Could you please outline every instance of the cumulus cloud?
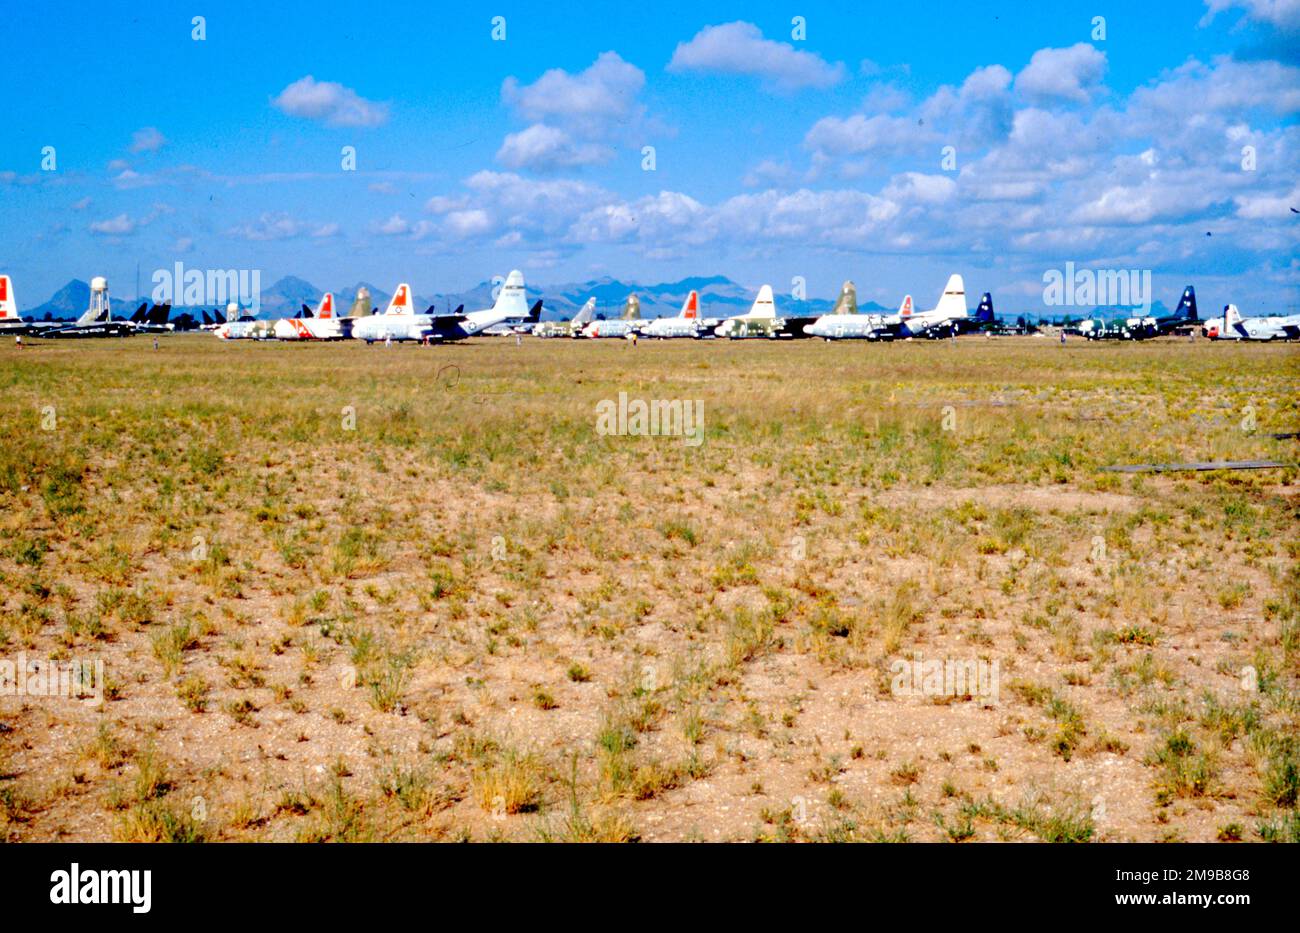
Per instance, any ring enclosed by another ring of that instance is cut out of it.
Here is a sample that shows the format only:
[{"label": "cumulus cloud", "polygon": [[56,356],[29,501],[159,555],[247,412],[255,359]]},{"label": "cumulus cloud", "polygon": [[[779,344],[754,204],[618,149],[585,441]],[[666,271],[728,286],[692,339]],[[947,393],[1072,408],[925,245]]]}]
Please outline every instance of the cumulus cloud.
[{"label": "cumulus cloud", "polygon": [[546,121],[589,135],[602,135],[618,124],[625,124],[640,116],[641,109],[637,99],[646,79],[640,69],[624,60],[615,51],[607,51],[600,54],[591,66],[575,75],[558,68],[548,70],[532,84],[523,85],[513,76],[505,78],[502,88],[502,100],[528,120],[540,123]]},{"label": "cumulus cloud", "polygon": [[496,155],[496,160],[511,168],[528,168],[539,171],[548,171],[594,164],[607,161],[613,156],[613,150],[603,145],[576,142],[569,134],[560,129],[538,123],[520,132],[507,135]]},{"label": "cumulus cloud", "polygon": [[847,76],[843,63],[830,64],[815,53],[795,49],[793,45],[764,38],[760,29],[750,22],[737,21],[715,26],[706,26],[690,40],[677,46],[667,67],[670,72],[692,71],[757,76],[766,84],[786,92],[809,88],[828,88],[841,82]]},{"label": "cumulus cloud", "polygon": [[373,127],[381,125],[388,120],[388,105],[367,100],[353,90],[335,82],[316,81],[312,75],[308,75],[288,85],[271,103],[286,114],[302,118],[322,121],[331,127]]},{"label": "cumulus cloud", "polygon": [[1207,11],[1200,24],[1206,25],[1221,12],[1232,9],[1242,9],[1247,19],[1290,32],[1300,32],[1300,0],[1206,0]]},{"label": "cumulus cloud", "polygon": [[1081,42],[1067,48],[1047,48],[1036,51],[1028,64],[1015,78],[1015,90],[1032,101],[1070,101],[1087,104],[1106,72],[1106,55],[1088,43]]},{"label": "cumulus cloud", "polygon": [[915,145],[919,134],[916,121],[910,118],[880,114],[874,115],[855,114],[844,118],[831,116],[819,119],[807,133],[803,142],[806,148],[830,157],[860,154],[885,149],[909,148]]}]

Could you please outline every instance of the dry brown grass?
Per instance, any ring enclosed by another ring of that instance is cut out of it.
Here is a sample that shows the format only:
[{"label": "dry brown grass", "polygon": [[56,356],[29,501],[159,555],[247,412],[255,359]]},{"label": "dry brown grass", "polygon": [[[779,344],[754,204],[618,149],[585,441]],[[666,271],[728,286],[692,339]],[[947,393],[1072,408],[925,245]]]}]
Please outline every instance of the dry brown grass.
[{"label": "dry brown grass", "polygon": [[[110,697],[100,708],[54,697],[0,697],[0,832],[12,839],[1011,839],[1295,838],[1300,604],[1296,471],[1124,477],[1099,471],[1106,463],[1260,457],[1296,460],[1294,442],[1268,438],[1300,423],[1295,349],[1176,343],[1059,346],[1034,339],[868,346],[848,344],[476,342],[438,349],[222,344],[206,336],[164,339],[160,351],[129,342],[1,350],[7,381],[0,406],[7,432],[0,458],[0,656],[103,659]],[[597,435],[594,406],[623,392],[644,399],[703,399],[707,441]],[[891,663],[945,657],[1000,663],[1000,699],[895,694]],[[39,430],[44,405],[58,410],[56,431]]]}]

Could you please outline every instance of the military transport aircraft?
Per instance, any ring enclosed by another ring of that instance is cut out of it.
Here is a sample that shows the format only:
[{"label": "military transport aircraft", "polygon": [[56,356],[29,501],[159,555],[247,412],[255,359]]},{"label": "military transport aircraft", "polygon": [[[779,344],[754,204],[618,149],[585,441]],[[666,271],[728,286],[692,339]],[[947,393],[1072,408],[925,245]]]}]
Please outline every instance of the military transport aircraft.
[{"label": "military transport aircraft", "polygon": [[1236,304],[1227,304],[1223,316],[1205,320],[1203,328],[1204,335],[1213,340],[1238,340],[1263,341],[1300,339],[1300,314],[1284,316],[1241,317]]},{"label": "military transport aircraft", "polygon": [[26,321],[19,315],[11,277],[7,275],[0,275],[0,335],[11,336],[36,336],[53,329],[63,326],[59,322],[47,321]]},{"label": "military transport aircraft", "polygon": [[651,338],[665,339],[670,338],[699,338],[702,333],[699,315],[699,297],[697,291],[691,290],[686,298],[678,315],[671,317],[663,317],[653,320],[640,331],[642,335]]},{"label": "military transport aircraft", "polygon": [[527,305],[524,278],[520,270],[513,270],[506,279],[492,308],[466,313],[457,312],[447,315],[411,314],[412,295],[409,284],[401,283],[384,313],[354,319],[350,336],[370,344],[378,341],[423,341],[438,343],[466,339],[506,320],[517,319],[525,323],[535,323],[540,317],[542,301],[537,301],[530,309]]},{"label": "military transport aircraft", "polygon": [[1107,321],[1097,318],[1082,322],[1078,331],[1089,340],[1111,339],[1128,340],[1142,340],[1173,333],[1181,329],[1193,327],[1199,323],[1194,286],[1188,285],[1184,290],[1176,310],[1168,315],[1157,317],[1153,316],[1131,317]]},{"label": "military transport aircraft", "polygon": [[274,336],[281,340],[332,340],[343,339],[349,336],[351,320],[336,316],[334,309],[334,296],[332,292],[326,292],[322,297],[314,313],[307,305],[302,305],[302,315],[297,318],[288,318],[277,320],[273,327]]},{"label": "military transport aircraft", "polygon": [[581,329],[592,319],[597,301],[592,296],[572,319],[565,321],[547,321],[537,323],[532,330],[532,335],[543,338],[564,337],[577,337],[581,335]]},{"label": "military transport aircraft", "polygon": [[580,331],[582,336],[588,338],[626,338],[636,331],[638,334],[643,324],[641,317],[639,297],[634,293],[628,296],[622,316],[614,320],[593,320]]}]

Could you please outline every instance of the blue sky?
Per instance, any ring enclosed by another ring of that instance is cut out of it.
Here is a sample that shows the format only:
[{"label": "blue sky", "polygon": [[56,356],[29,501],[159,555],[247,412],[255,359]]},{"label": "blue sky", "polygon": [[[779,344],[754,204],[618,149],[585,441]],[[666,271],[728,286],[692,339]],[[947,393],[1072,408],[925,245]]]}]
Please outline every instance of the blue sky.
[{"label": "blue sky", "polygon": [[[105,274],[121,296],[159,267],[261,269],[263,284],[293,273],[324,287],[409,280],[421,294],[459,290],[519,266],[533,282],[554,283],[606,275],[649,282],[713,273],[787,292],[796,275],[819,297],[853,277],[862,296],[891,306],[910,291],[925,305],[952,270],[965,273],[969,291],[993,289],[1000,311],[1042,311],[1042,274],[1065,265],[1152,269],[1156,298],[1171,303],[1185,282],[1195,282],[1206,310],[1232,299],[1248,314],[1297,308],[1300,201],[1300,3],[1290,0],[1212,0],[1208,3],[1088,4],[648,4],[494,5],[229,3],[191,12],[143,2],[126,14],[96,3],[27,4],[6,14],[7,77],[0,91],[0,268],[12,274],[22,306],[37,305],[70,278]],[[356,147],[356,171],[342,170],[342,147]],[[206,39],[192,39],[194,12],[205,15]],[[505,16],[506,40],[492,40],[492,17]],[[55,147],[56,171],[41,171],[45,146]],[[655,147],[655,171],[643,170],[642,146]],[[1105,16],[1105,39],[1094,38],[1093,17]],[[804,17],[805,38],[793,36],[793,16]],[[1254,169],[1243,168],[1245,146],[1254,147]]]}]

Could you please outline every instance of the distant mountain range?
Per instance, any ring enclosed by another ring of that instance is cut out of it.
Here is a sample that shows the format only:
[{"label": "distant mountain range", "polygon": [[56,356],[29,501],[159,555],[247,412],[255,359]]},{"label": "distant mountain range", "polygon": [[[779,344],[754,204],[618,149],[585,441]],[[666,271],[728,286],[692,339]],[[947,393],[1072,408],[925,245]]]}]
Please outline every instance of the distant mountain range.
[{"label": "distant mountain range", "polygon": [[[702,316],[722,318],[746,312],[754,300],[755,292],[723,276],[689,277],[676,282],[649,285],[622,281],[607,277],[576,283],[528,287],[529,302],[544,299],[543,320],[569,319],[591,296],[597,299],[597,317],[615,318],[621,315],[627,295],[634,293],[639,296],[643,318],[677,315],[690,290],[699,291]],[[324,292],[313,284],[295,276],[285,276],[262,291],[259,318],[272,319],[295,315],[304,303],[314,309]],[[73,279],[46,302],[22,313],[32,319],[76,319],[88,308],[90,292],[87,282]],[[485,281],[465,292],[414,296],[415,310],[423,313],[431,304],[437,314],[450,313],[463,303],[467,311],[491,307],[493,284]],[[391,299],[390,293],[369,283],[361,282],[334,290],[336,305],[344,314],[351,306],[360,287],[368,288],[374,310],[382,311]],[[797,316],[813,316],[830,312],[835,301],[828,299],[796,300],[777,294],[777,312]],[[140,301],[116,300],[115,315],[128,316]],[[861,312],[896,311],[869,300],[858,304]],[[1163,302],[1155,301],[1150,313],[1157,316],[1169,313]],[[1087,310],[1077,308],[1071,316],[1077,318],[1087,315]],[[1034,318],[1058,317],[1062,315],[1034,314]],[[1000,310],[998,317],[1009,317]]]}]

